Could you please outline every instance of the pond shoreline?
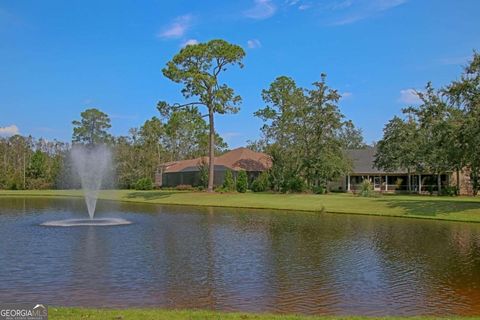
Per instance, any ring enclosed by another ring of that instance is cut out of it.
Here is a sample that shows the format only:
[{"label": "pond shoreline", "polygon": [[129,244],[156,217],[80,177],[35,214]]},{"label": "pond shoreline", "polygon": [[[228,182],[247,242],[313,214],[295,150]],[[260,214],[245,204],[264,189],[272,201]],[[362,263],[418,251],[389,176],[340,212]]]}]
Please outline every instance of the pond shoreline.
[{"label": "pond shoreline", "polygon": [[239,320],[251,319],[264,320],[270,320],[274,319],[283,320],[333,320],[337,319],[348,320],[366,320],[383,319],[388,320],[409,319],[413,320],[417,319],[421,320],[440,319],[472,319],[480,319],[480,317],[461,317],[455,316],[441,317],[427,316],[405,317],[397,317],[393,316],[379,317],[347,316],[312,316],[292,314],[273,314],[229,312],[221,312],[206,310],[181,310],[159,309],[138,309],[134,308],[120,309],[104,309],[53,307],[49,307],[49,316],[51,320],[84,319],[88,318],[92,320],[101,319],[126,319],[175,320],[216,319]]},{"label": "pond shoreline", "polygon": [[[388,195],[377,197],[365,198],[349,194],[330,194],[326,195],[298,194],[248,193],[243,194],[235,193],[230,194],[181,191],[146,191],[124,190],[103,190],[99,195],[100,200],[171,205],[257,209],[262,209],[318,213],[347,214],[420,219],[460,222],[480,223],[480,199],[468,197],[444,197],[409,195]],[[82,190],[30,190],[14,191],[0,190],[0,197],[83,197]]]}]

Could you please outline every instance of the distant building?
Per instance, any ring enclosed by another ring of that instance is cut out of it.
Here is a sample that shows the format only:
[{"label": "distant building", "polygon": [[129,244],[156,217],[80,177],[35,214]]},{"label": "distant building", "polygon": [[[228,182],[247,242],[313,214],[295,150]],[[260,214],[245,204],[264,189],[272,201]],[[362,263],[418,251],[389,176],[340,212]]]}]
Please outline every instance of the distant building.
[{"label": "distant building", "polygon": [[[253,151],[244,147],[235,149],[215,158],[214,186],[218,186],[223,184],[226,170],[231,170],[235,174],[242,169],[246,171],[250,181],[257,177],[262,172],[268,170],[271,166],[271,159],[267,154]],[[208,171],[208,156],[194,159],[169,162],[161,165],[156,176],[155,182],[157,186],[166,187],[174,187],[180,185],[200,186],[201,182],[201,173],[202,167]]]},{"label": "distant building", "polygon": [[[366,179],[370,181],[375,191],[384,192],[404,192],[409,190],[408,185],[409,181],[407,171],[403,169],[388,172],[375,167],[374,163],[377,150],[375,147],[368,147],[363,149],[347,150],[347,156],[350,160],[352,164],[352,171],[349,175],[345,176],[329,185],[330,189],[351,192],[355,192],[359,190],[363,181]],[[410,175],[410,191],[419,193],[438,192],[437,175],[427,172],[412,172]],[[472,193],[468,175],[464,172],[460,172],[460,193],[466,195]],[[456,176],[455,172],[446,172],[440,175],[441,183],[441,187],[446,187],[451,185],[456,186]]]},{"label": "distant building", "polygon": [[[363,149],[349,150],[346,153],[352,164],[352,170],[350,174],[329,183],[329,190],[336,191],[356,192],[360,190],[361,184],[365,179],[370,181],[375,191],[382,192],[405,192],[409,190],[408,185],[409,181],[407,171],[402,169],[389,172],[376,168],[374,164],[376,147],[368,147]],[[240,169],[246,171],[250,181],[257,177],[260,173],[269,169],[272,164],[270,156],[264,153],[256,152],[246,148],[237,148],[215,158],[214,186],[218,186],[223,184],[226,170],[232,170],[235,176]],[[194,159],[169,162],[161,165],[156,176],[156,185],[160,187],[174,187],[180,185],[200,186],[201,182],[201,169],[208,170],[208,156]],[[410,175],[410,191],[419,193],[438,192],[437,176],[427,172],[415,172]],[[460,172],[460,193],[465,195],[472,194],[468,173]],[[451,171],[440,175],[442,187],[451,185],[456,186],[456,174]]]}]

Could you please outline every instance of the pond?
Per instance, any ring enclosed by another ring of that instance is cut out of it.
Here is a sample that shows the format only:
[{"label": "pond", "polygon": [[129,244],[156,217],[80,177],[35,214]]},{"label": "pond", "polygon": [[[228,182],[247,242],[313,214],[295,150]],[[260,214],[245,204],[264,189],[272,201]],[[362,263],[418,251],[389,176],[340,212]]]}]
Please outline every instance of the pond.
[{"label": "pond", "polygon": [[86,218],[85,204],[81,199],[1,197],[0,202],[0,302],[30,302],[61,306],[196,308],[231,311],[344,315],[351,314],[378,316],[387,315],[480,315],[480,224],[472,224],[383,217],[177,206],[163,206],[102,201],[98,203],[96,217],[126,218],[134,224],[119,226],[88,226],[69,228],[40,226],[46,221],[71,218]]}]

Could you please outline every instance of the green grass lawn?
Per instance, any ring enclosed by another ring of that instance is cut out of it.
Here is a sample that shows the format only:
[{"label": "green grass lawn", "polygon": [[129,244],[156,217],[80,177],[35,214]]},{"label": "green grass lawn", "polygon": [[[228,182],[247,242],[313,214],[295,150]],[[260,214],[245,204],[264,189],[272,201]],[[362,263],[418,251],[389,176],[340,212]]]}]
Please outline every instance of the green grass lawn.
[{"label": "green grass lawn", "polygon": [[[105,190],[100,193],[100,199],[119,201],[165,204],[249,208],[275,209],[320,212],[361,214],[417,218],[475,222],[480,222],[480,198],[466,197],[446,197],[411,195],[386,195],[375,197],[362,197],[350,194],[332,194],[324,195],[302,194],[236,193],[227,194],[198,192],[172,191],[145,191],[123,190]],[[82,197],[81,191],[75,190],[29,190],[27,191],[0,191],[0,196],[35,196],[48,197],[52,196]]]},{"label": "green grass lawn", "polygon": [[[49,319],[54,320],[83,320],[87,319],[92,320],[106,320],[110,319],[117,320],[177,320],[195,320],[212,319],[241,320],[270,320],[274,319],[283,320],[327,320],[342,319],[349,320],[372,319],[387,319],[391,320],[400,319],[438,319],[438,317],[418,317],[408,318],[392,317],[378,318],[358,317],[354,316],[350,317],[337,317],[321,316],[315,317],[295,315],[249,314],[251,313],[226,313],[210,311],[169,310],[157,309],[93,309],[71,308],[57,308],[49,307]],[[441,318],[444,319],[480,319],[471,317],[467,318],[455,317]]]}]

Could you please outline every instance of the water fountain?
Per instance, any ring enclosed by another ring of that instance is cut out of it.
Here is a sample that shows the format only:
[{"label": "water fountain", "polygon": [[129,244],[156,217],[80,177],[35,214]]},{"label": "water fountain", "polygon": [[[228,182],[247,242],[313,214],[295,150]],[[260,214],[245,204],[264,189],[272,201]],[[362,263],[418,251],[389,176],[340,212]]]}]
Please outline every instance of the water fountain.
[{"label": "water fountain", "polygon": [[98,226],[105,226],[131,224],[131,222],[124,219],[116,218],[107,218],[95,219],[94,216],[99,192],[106,177],[112,162],[112,157],[110,149],[105,145],[86,146],[80,145],[76,145],[72,148],[71,157],[73,167],[80,178],[81,185],[88,213],[90,219],[72,219],[46,222],[41,225],[48,226],[64,226],[64,227],[93,225]]},{"label": "water fountain", "polygon": [[102,181],[105,179],[108,168],[111,164],[111,153],[109,148],[104,145],[88,146],[77,145],[72,148],[71,157],[73,162],[74,168],[80,177],[82,189],[84,195],[87,208],[90,219],[94,218],[95,209],[98,197],[98,193],[102,185]]}]

